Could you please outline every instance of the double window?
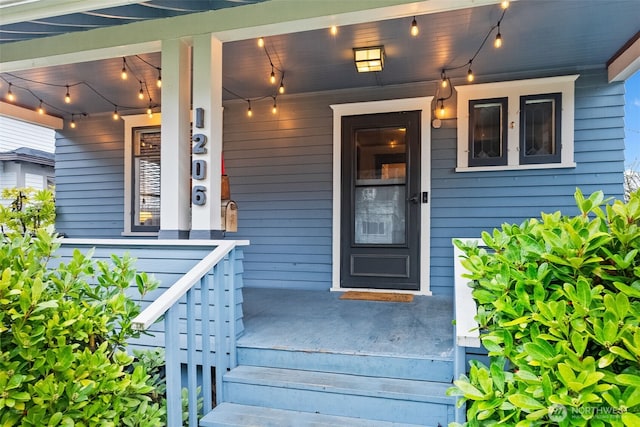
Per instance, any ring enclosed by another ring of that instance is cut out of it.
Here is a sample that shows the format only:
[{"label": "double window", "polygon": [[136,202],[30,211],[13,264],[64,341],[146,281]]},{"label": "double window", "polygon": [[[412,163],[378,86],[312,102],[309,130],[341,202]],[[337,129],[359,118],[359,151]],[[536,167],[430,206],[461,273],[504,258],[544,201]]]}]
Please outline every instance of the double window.
[{"label": "double window", "polygon": [[573,167],[573,136],[574,82],[577,76],[568,76],[465,86],[456,88],[458,92],[458,158],[457,171],[561,167]]}]

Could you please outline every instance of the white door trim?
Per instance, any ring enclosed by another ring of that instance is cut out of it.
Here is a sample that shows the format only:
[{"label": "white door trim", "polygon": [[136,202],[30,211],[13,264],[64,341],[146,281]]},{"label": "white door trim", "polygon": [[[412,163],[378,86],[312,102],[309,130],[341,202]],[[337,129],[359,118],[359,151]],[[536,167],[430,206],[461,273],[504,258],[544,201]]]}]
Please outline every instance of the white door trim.
[{"label": "white door trim", "polygon": [[[420,192],[430,192],[431,154],[431,128],[430,128],[432,97],[412,98],[367,102],[330,105],[333,110],[333,185],[332,252],[332,291],[344,291],[349,289],[340,287],[340,272],[341,212],[341,142],[342,132],[341,125],[343,116],[410,111],[421,110],[421,153]],[[430,193],[429,196],[429,203],[421,205],[420,231],[420,291],[395,291],[405,293],[413,293],[423,295],[431,295],[430,286]],[[359,292],[364,290],[375,292],[380,290],[358,288]],[[394,292],[394,291],[382,290],[386,292]]]}]

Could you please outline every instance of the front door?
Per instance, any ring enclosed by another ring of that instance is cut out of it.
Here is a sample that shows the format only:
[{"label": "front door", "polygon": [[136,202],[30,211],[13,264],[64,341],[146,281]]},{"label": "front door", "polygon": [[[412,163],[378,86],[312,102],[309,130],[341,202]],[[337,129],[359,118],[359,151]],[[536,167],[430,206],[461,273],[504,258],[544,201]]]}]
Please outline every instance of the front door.
[{"label": "front door", "polygon": [[341,249],[341,287],[405,290],[419,290],[420,204],[422,200],[420,189],[420,111],[347,116],[342,118],[342,180]]}]

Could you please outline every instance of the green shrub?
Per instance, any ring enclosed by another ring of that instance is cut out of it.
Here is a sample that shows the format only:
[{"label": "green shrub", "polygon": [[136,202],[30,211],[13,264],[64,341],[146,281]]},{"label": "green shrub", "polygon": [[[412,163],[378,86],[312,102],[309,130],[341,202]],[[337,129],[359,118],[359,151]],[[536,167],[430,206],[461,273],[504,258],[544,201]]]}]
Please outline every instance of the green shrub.
[{"label": "green shrub", "polygon": [[54,224],[55,220],[55,206],[53,194],[50,190],[36,190],[32,188],[7,188],[2,191],[2,199],[12,200],[9,206],[4,206],[0,205],[0,233],[7,234],[14,232],[22,234],[33,233],[40,228],[45,228]]},{"label": "green shrub", "polygon": [[3,239],[0,245],[0,425],[5,426],[160,426],[164,415],[164,409],[151,399],[154,392],[152,380],[142,365],[129,369],[134,359],[123,351],[128,339],[138,334],[131,328],[131,321],[140,311],[139,306],[124,294],[132,282],[136,283],[142,295],[156,286],[145,275],[134,272],[132,259],[112,257],[111,262],[96,262],[76,250],[68,263],[52,269],[48,265],[59,245],[49,231],[39,228],[34,236],[14,234]]},{"label": "green shrub", "polygon": [[503,225],[501,230],[483,233],[482,238],[488,249],[457,241],[456,245],[465,253],[463,260],[478,308],[477,320],[481,329],[481,339],[490,356],[490,367],[473,361],[468,375],[456,380],[448,394],[462,396],[460,404],[467,404],[467,426],[505,425],[518,427],[551,425],[570,426],[640,426],[640,193],[636,192],[626,204],[618,201],[608,205],[600,191],[585,199],[579,189],[575,195],[580,214],[574,217],[563,217],[560,213],[542,214],[541,219],[531,219],[519,225]]}]

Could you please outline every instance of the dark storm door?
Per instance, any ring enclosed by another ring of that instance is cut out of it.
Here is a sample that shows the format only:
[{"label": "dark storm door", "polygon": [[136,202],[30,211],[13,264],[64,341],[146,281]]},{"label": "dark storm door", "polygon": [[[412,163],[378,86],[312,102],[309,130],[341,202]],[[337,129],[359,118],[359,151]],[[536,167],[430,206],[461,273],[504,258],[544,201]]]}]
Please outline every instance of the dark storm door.
[{"label": "dark storm door", "polygon": [[407,290],[419,290],[420,204],[422,200],[420,189],[420,111],[347,116],[342,118],[341,251],[341,287]]}]

